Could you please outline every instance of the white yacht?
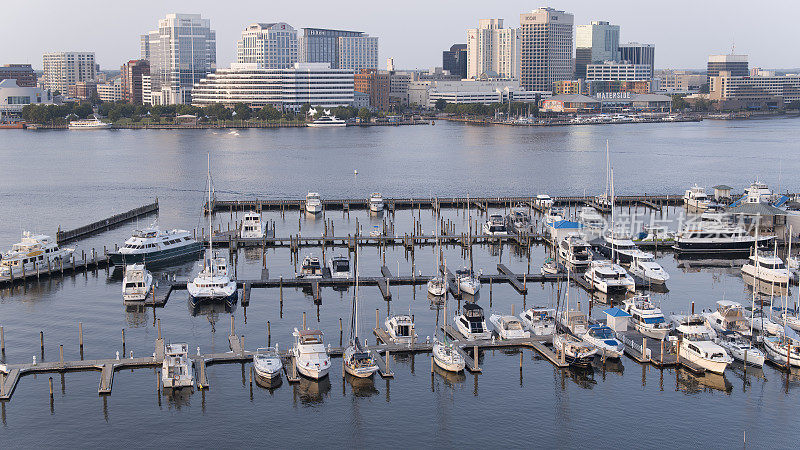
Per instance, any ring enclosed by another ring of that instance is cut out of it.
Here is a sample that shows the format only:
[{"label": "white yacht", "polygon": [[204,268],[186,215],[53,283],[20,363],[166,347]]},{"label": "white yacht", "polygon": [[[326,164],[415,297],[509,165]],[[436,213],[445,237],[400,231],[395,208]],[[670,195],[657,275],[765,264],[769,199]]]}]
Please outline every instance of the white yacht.
[{"label": "white yacht", "polygon": [[485,223],[483,224],[482,229],[483,233],[490,236],[505,236],[509,234],[506,229],[505,222],[502,215],[498,214],[491,214]]},{"label": "white yacht", "polygon": [[322,212],[322,204],[319,193],[309,192],[306,197],[305,206],[305,211],[311,214],[316,214]]},{"label": "white yacht", "polygon": [[648,296],[642,295],[623,300],[623,310],[632,316],[628,319],[636,330],[647,337],[660,340],[664,340],[671,329],[670,325],[666,320],[661,310],[652,304]]},{"label": "white yacht", "polygon": [[162,386],[166,389],[174,389],[194,386],[194,375],[191,362],[188,356],[188,345],[183,342],[178,344],[169,344],[165,345],[161,374]]},{"label": "white yacht", "polygon": [[534,228],[532,222],[530,214],[528,212],[527,208],[519,207],[511,209],[510,213],[505,218],[506,231],[511,233],[520,234],[530,234],[534,232]]},{"label": "white yacht", "polygon": [[75,250],[71,248],[60,248],[55,240],[51,240],[50,236],[28,232],[23,232],[22,240],[18,243],[14,244],[10,250],[0,256],[0,276],[9,276],[13,274],[20,277],[25,273],[32,273],[54,267],[67,260]]},{"label": "white yacht", "polygon": [[529,338],[531,332],[524,330],[522,323],[515,316],[509,315],[492,314],[489,319],[490,323],[492,323],[496,332],[501,339],[516,339]]},{"label": "white yacht", "polygon": [[460,291],[474,296],[480,290],[481,284],[479,279],[470,269],[465,268],[456,271],[455,277],[459,287]]},{"label": "white yacht", "polygon": [[752,203],[770,203],[774,198],[773,192],[768,187],[766,184],[757,179],[749,187],[745,189],[745,197],[747,198],[747,202]]},{"label": "white yacht", "polygon": [[109,253],[110,258],[112,263],[117,266],[138,263],[145,263],[149,265],[165,263],[171,261],[196,258],[203,251],[204,245],[193,238],[189,231],[174,229],[170,231],[161,231],[156,225],[148,228],[133,231],[132,236],[125,241],[124,245],[117,250]]},{"label": "white yacht", "polygon": [[553,274],[557,274],[560,269],[558,262],[553,258],[548,257],[544,261],[540,270],[542,275]]},{"label": "white yacht", "polygon": [[703,211],[709,206],[710,202],[704,188],[695,184],[692,188],[686,190],[683,199],[686,207],[699,211]]},{"label": "white yacht", "polygon": [[578,221],[583,226],[582,230],[587,240],[596,238],[602,236],[606,226],[606,221],[598,211],[593,207],[588,206],[580,208],[578,215]]},{"label": "white yacht", "polygon": [[646,244],[659,244],[670,245],[674,244],[675,234],[669,231],[666,227],[655,225],[645,225],[640,233],[632,239],[635,243]]},{"label": "white yacht", "polygon": [[759,332],[763,335],[774,335],[772,336],[783,334],[784,330],[783,326],[773,321],[763,310],[755,309],[750,316],[745,316],[746,319],[750,324],[751,329]]},{"label": "white yacht", "polygon": [[384,210],[384,201],[382,195],[379,193],[373,193],[369,199],[369,208],[371,212],[378,212]]},{"label": "white yacht", "polygon": [[480,306],[474,303],[465,302],[462,308],[461,314],[456,315],[453,320],[456,325],[457,330],[468,340],[490,339],[492,334],[487,325],[484,317],[483,310]]},{"label": "white yacht", "polygon": [[792,312],[786,311],[788,312],[781,312],[779,318],[778,322],[784,323],[785,321],[786,326],[790,328],[795,331],[800,331],[800,317],[796,316],[796,312]]},{"label": "white yacht", "polygon": [[417,336],[413,319],[410,315],[392,315],[394,316],[387,317],[384,323],[387,333],[393,343],[402,344],[409,344],[416,340]]},{"label": "white yacht", "polygon": [[296,276],[299,278],[322,278],[322,267],[319,258],[315,256],[311,255],[307,255],[303,260],[301,266],[301,271]]},{"label": "white yacht", "polygon": [[334,115],[330,115],[327,110],[325,114],[310,123],[307,124],[308,127],[318,128],[333,127],[346,127],[346,121],[338,118]]},{"label": "white yacht", "polygon": [[122,288],[123,299],[126,301],[144,301],[151,291],[153,280],[152,274],[146,270],[144,264],[132,264],[126,266],[123,279]]},{"label": "white yacht", "polygon": [[624,351],[624,345],[615,335],[613,330],[609,327],[605,325],[590,325],[586,333],[579,336],[583,341],[596,347],[598,355],[605,355],[605,357],[615,359],[621,357]]},{"label": "white yacht", "polygon": [[331,273],[331,278],[350,278],[350,261],[346,256],[342,255],[337,255],[332,257],[329,261],[328,265]]},{"label": "white yacht", "polygon": [[570,265],[572,270],[584,271],[590,263],[591,247],[582,237],[573,234],[565,237],[558,243],[558,254],[564,263]]},{"label": "white yacht", "polygon": [[650,284],[663,285],[669,280],[670,276],[655,259],[652,253],[642,252],[633,256],[629,270],[630,274],[641,279],[646,284]]},{"label": "white yacht", "polygon": [[318,330],[311,330],[309,329],[299,330],[295,328],[293,334],[295,341],[291,353],[294,357],[296,367],[299,373],[309,378],[316,379],[324,378],[328,374],[331,364],[329,356],[323,342],[323,333]]},{"label": "white yacht", "polygon": [[617,294],[635,291],[635,280],[619,265],[606,260],[593,260],[589,265],[584,273],[584,280],[589,283],[592,289],[597,290],[605,294]]},{"label": "white yacht", "polygon": [[597,347],[568,334],[556,334],[553,339],[553,346],[557,353],[563,353],[565,361],[572,366],[584,368],[589,367],[598,351]]},{"label": "white yacht", "polygon": [[757,253],[750,255],[748,262],[742,266],[741,270],[742,274],[769,283],[773,283],[784,287],[788,285],[791,277],[790,273],[783,260],[775,255],[769,254],[761,254]]},{"label": "white yacht", "polygon": [[545,194],[538,194],[535,199],[534,202],[535,205],[542,210],[546,210],[552,207],[554,203],[553,199],[549,195]]},{"label": "white yacht", "polygon": [[670,317],[672,325],[675,331],[681,335],[705,335],[711,340],[716,338],[717,334],[704,315],[700,314],[692,314],[688,315],[673,315]]},{"label": "white yacht", "polygon": [[788,362],[793,367],[800,367],[800,341],[784,335],[770,336],[764,339],[764,348],[769,359],[774,363],[779,365],[786,366]]},{"label": "white yacht", "polygon": [[258,348],[253,356],[253,367],[257,377],[265,381],[270,381],[281,377],[282,364],[276,344],[276,347],[264,348]]},{"label": "white yacht", "polygon": [[438,275],[431,278],[427,283],[427,289],[429,293],[434,296],[444,296],[448,288],[448,283],[444,276]]},{"label": "white yacht", "polygon": [[753,347],[749,340],[743,338],[732,332],[721,332],[718,336],[715,342],[722,347],[735,359],[744,363],[758,367],[762,367],[765,361],[765,356],[763,352],[757,348]]},{"label": "white yacht", "polygon": [[546,226],[551,226],[557,222],[564,220],[564,212],[563,208],[553,206],[547,210],[544,216],[544,221]]},{"label": "white yacht", "polygon": [[684,334],[680,344],[680,357],[684,358],[712,373],[722,374],[727,367],[733,360],[724,348],[714,342],[706,335],[696,335]]},{"label": "white yacht", "polygon": [[702,221],[688,224],[684,229],[677,233],[675,239],[674,250],[679,254],[724,254],[728,255],[743,254],[749,254],[757,240],[759,247],[769,244],[775,237],[763,237],[757,238],[748,234],[744,227],[733,225],[719,221],[713,220],[709,221]]},{"label": "white yacht", "polygon": [[107,129],[111,127],[111,123],[106,123],[101,121],[95,117],[90,119],[78,120],[74,120],[68,123],[68,130],[90,130]]},{"label": "white yacht", "polygon": [[444,342],[434,339],[432,350],[435,364],[443,370],[451,372],[460,372],[464,370],[465,366],[465,360],[456,350],[452,342]]},{"label": "white yacht", "polygon": [[603,234],[603,239],[600,241],[599,248],[600,253],[616,262],[627,264],[631,263],[634,257],[651,257],[654,256],[650,253],[640,250],[627,233],[617,230],[611,232],[610,230]]},{"label": "white yacht", "polygon": [[744,315],[744,308],[740,303],[724,300],[716,301],[716,310],[712,312],[704,314],[712,328],[719,333],[728,332],[734,332],[746,337],[751,336],[750,326],[748,321]]},{"label": "white yacht", "polygon": [[264,237],[264,228],[262,221],[261,214],[253,212],[248,212],[243,217],[240,235],[241,238],[255,238],[260,239]]},{"label": "white yacht", "polygon": [[554,334],[555,330],[555,322],[556,310],[552,308],[540,307],[533,307],[523,311],[520,315],[520,319],[527,329],[535,336],[550,336]]},{"label": "white yacht", "polygon": [[210,249],[206,253],[199,270],[193,279],[187,283],[187,289],[190,295],[192,303],[196,304],[202,301],[209,301],[224,300],[229,303],[233,303],[238,294],[236,281],[231,279],[228,273],[227,259],[224,257],[218,257],[216,252]]}]

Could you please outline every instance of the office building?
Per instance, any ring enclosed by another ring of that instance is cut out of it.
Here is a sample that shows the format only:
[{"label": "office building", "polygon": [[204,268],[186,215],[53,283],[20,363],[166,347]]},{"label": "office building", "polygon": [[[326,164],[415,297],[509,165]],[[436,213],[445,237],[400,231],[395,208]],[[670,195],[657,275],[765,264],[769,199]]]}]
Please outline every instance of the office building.
[{"label": "office building", "polygon": [[216,33],[210,27],[210,20],[202,18],[199,14],[168,14],[165,18],[159,20],[158,29],[141,36],[141,59],[147,60],[150,65],[151,87],[151,100],[153,104],[180,104],[191,103],[191,91],[193,86],[216,68]]},{"label": "office building", "polygon": [[96,90],[99,100],[103,102],[114,102],[123,100],[123,87],[121,78],[117,78],[110,83],[100,84],[96,84]]},{"label": "office building", "polygon": [[455,44],[450,47],[450,50],[443,51],[442,61],[443,63],[442,67],[453,75],[463,78],[467,78],[467,63],[468,55],[467,44]]},{"label": "office building", "polygon": [[587,82],[598,81],[636,81],[649,80],[652,78],[652,74],[650,65],[644,64],[635,64],[624,62],[607,61],[597,64],[588,64],[586,67],[586,74],[585,79]]},{"label": "office building", "polygon": [[240,38],[237,42],[237,63],[244,64],[255,63],[258,68],[269,69],[281,69],[292,68],[298,60],[298,54],[297,31],[287,23],[280,22],[278,23],[257,23],[249,25],[242,33]]},{"label": "office building", "polygon": [[633,64],[643,64],[650,66],[651,75],[655,71],[654,62],[655,46],[651,44],[642,44],[634,42],[619,45],[619,61],[626,61]]},{"label": "office building", "polygon": [[519,70],[520,38],[518,29],[510,28],[503,28],[503,19],[479,19],[478,28],[467,30],[467,78],[474,79],[519,79]]},{"label": "office building", "polygon": [[413,79],[413,73],[409,72],[405,72],[389,71],[389,99],[390,105],[396,104],[404,106],[408,104],[408,88]]},{"label": "office building", "polygon": [[362,36],[340,37],[338,41],[339,56],[338,57],[338,68],[352,70],[357,73],[363,70],[378,70],[378,37]]},{"label": "office building", "polygon": [[660,79],[660,85],[659,90],[664,92],[677,93],[686,93],[697,92],[706,81],[706,76],[703,74],[693,73],[683,70],[663,70],[658,75]]},{"label": "office building", "polygon": [[374,69],[363,69],[354,75],[354,90],[369,95],[369,105],[373,110],[386,111],[389,109],[390,75],[388,72],[379,71]]},{"label": "office building", "polygon": [[706,75],[707,75],[706,81],[709,85],[709,93],[713,89],[712,82],[712,78],[717,76],[723,71],[729,72],[731,76],[742,77],[749,75],[748,63],[748,59],[747,55],[737,55],[729,54],[727,55],[710,55],[708,58]]},{"label": "office building", "polygon": [[[345,67],[340,63],[341,47],[341,38],[365,38],[361,49],[370,53],[370,59],[374,52],[374,66],[368,68],[377,69],[377,49],[378,43],[377,38],[370,38],[368,34],[358,31],[338,30],[314,28],[303,28],[303,33],[298,39],[299,55],[299,62],[318,63],[328,63],[332,69],[341,69],[346,68],[353,69],[353,67]],[[359,50],[354,48],[357,41],[348,41],[346,45],[350,46],[346,51],[350,52]],[[348,60],[347,64],[352,65],[352,60],[359,59],[357,55],[347,53]]]},{"label": "office building", "polygon": [[575,78],[584,78],[586,75],[586,65],[594,63],[601,63],[605,61],[619,61],[619,43],[620,27],[617,25],[612,25],[606,21],[592,21],[590,24],[577,26],[575,35],[576,43],[575,66]]},{"label": "office building", "polygon": [[519,81],[515,80],[495,80],[491,81],[475,80],[428,80],[411,82],[408,89],[409,97],[409,104],[433,108],[437,100],[441,99],[454,104],[475,103],[488,104],[513,102],[534,102],[551,96],[551,91],[527,91],[521,88]]},{"label": "office building", "polygon": [[540,8],[529,13],[520,14],[521,34],[521,57],[520,80],[522,89],[546,91],[552,90],[553,82],[572,79],[574,73],[573,54],[573,26],[574,18],[572,14],[550,8]]},{"label": "office building", "polygon": [[31,64],[8,64],[0,66],[0,81],[7,79],[13,79],[17,80],[17,86],[22,87],[37,87],[37,77],[35,72],[32,68]]},{"label": "office building", "polygon": [[39,87],[23,86],[19,85],[17,79],[10,78],[8,79],[0,80],[0,116],[13,115],[19,115],[25,106],[31,104],[48,104],[52,103],[52,97],[50,92]]},{"label": "office building", "polygon": [[142,76],[150,74],[150,68],[147,60],[130,60],[121,67],[121,75],[122,99],[130,103],[139,104],[143,104],[143,93]]},{"label": "office building", "polygon": [[86,82],[95,80],[97,71],[95,60],[95,54],[92,52],[54,52],[43,54],[44,79],[43,84],[44,88],[52,92],[58,91],[65,94],[69,91],[69,87],[74,85],[79,82]]},{"label": "office building", "polygon": [[202,107],[217,103],[231,106],[240,102],[255,108],[272,105],[277,108],[297,111],[304,104],[327,108],[350,105],[353,101],[353,90],[354,74],[351,70],[331,69],[327,63],[297,63],[290,69],[268,69],[258,68],[256,63],[240,64],[231,64],[231,69],[220,69],[201,80],[195,85],[192,93],[193,105]]},{"label": "office building", "polygon": [[90,100],[94,99],[97,95],[97,87],[98,83],[95,81],[80,81],[76,83],[69,86],[67,92],[68,96],[74,99],[83,100]]},{"label": "office building", "polygon": [[142,91],[142,104],[147,105],[152,105],[152,79],[150,75],[141,75]]},{"label": "office building", "polygon": [[796,101],[800,101],[800,76],[796,75],[790,76],[738,76],[729,71],[721,71],[718,75],[712,77],[710,99],[726,102],[723,109],[740,108],[756,108],[765,105],[769,107],[781,107],[783,103],[787,104]]}]

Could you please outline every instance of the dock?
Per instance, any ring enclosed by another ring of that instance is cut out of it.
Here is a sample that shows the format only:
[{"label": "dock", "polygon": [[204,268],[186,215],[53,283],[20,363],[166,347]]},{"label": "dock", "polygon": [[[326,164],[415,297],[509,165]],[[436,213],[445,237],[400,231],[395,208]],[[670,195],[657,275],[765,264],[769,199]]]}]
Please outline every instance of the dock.
[{"label": "dock", "polygon": [[677,365],[678,361],[677,348],[676,343],[649,338],[634,330],[628,330],[628,331],[616,333],[625,346],[624,352],[632,359],[642,364],[652,364],[658,367],[668,367]]},{"label": "dock", "polygon": [[56,241],[61,244],[90,236],[90,235],[98,233],[132,220],[158,212],[159,208],[159,203],[157,197],[155,202],[138,207],[133,209],[71,230],[66,230],[62,231],[60,226],[56,234]]}]

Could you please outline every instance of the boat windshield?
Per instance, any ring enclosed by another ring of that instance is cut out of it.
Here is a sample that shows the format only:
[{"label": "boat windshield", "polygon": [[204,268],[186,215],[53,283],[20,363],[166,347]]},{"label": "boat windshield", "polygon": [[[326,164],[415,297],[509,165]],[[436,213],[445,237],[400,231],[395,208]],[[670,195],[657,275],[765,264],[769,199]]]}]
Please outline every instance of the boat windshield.
[{"label": "boat windshield", "polygon": [[594,337],[602,339],[610,339],[614,338],[613,332],[610,328],[606,327],[599,327],[590,329],[590,334]]},{"label": "boat windshield", "polygon": [[664,323],[665,321],[664,317],[660,316],[657,316],[653,317],[649,317],[643,318],[643,322],[646,324],[657,324]]}]

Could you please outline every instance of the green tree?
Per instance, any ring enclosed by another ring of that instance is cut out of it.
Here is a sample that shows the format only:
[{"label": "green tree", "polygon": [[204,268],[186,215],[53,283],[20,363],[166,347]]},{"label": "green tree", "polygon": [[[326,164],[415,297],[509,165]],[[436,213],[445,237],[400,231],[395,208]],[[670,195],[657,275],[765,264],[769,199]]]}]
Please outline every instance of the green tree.
[{"label": "green tree", "polygon": [[361,108],[358,113],[358,116],[363,123],[368,123],[372,117],[372,113],[366,108]]},{"label": "green tree", "polygon": [[298,114],[302,117],[305,117],[308,113],[309,111],[312,107],[310,103],[305,103],[307,104],[303,104],[300,109]]},{"label": "green tree", "polygon": [[437,99],[435,103],[435,108],[440,111],[444,111],[447,105],[447,101],[441,98],[439,99]]},{"label": "green tree", "polygon": [[678,95],[673,95],[672,98],[672,106],[673,110],[674,110],[680,111],[685,109],[690,106],[689,105],[687,101],[682,96]]}]

